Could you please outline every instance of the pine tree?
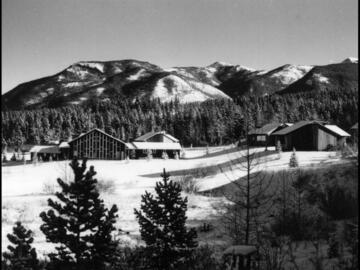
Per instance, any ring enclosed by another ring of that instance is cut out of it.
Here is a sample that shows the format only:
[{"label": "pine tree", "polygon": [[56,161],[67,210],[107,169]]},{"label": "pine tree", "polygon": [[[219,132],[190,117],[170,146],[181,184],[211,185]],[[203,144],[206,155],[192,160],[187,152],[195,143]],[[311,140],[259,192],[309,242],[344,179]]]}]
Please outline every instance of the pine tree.
[{"label": "pine tree", "polygon": [[48,200],[48,204],[52,209],[40,214],[43,223],[40,228],[46,237],[47,241],[58,244],[56,248],[57,252],[49,255],[52,264],[58,269],[103,269],[107,263],[111,263],[116,247],[116,243],[112,241],[111,232],[115,230],[114,224],[117,217],[118,208],[114,204],[109,211],[106,207],[103,201],[99,197],[96,185],[98,180],[92,178],[96,173],[92,165],[86,173],[86,159],[84,159],[81,166],[75,158],[70,165],[73,170],[75,178],[73,182],[67,183],[59,179],[57,181],[61,188],[61,192],[55,193],[58,201]]},{"label": "pine tree", "polygon": [[31,245],[33,242],[32,231],[25,228],[20,222],[16,222],[16,224],[13,228],[13,234],[8,234],[7,236],[8,240],[14,245],[9,245],[8,248],[9,252],[4,252],[3,257],[10,269],[15,270],[33,270],[38,269],[39,262],[38,261],[36,251],[34,247],[33,249]]},{"label": "pine tree", "polygon": [[140,226],[141,237],[145,241],[150,260],[152,264],[152,269],[165,270],[173,269],[177,266],[187,262],[192,250],[197,246],[196,237],[197,237],[195,229],[186,230],[185,221],[186,223],[187,198],[181,198],[181,187],[173,181],[169,180],[169,175],[164,170],[162,176],[164,180],[156,183],[155,191],[156,195],[151,194],[147,192],[142,196],[141,211],[135,209],[135,214]]},{"label": "pine tree", "polygon": [[296,154],[296,152],[295,148],[293,148],[293,152],[290,158],[289,167],[291,168],[295,168],[299,166]]}]

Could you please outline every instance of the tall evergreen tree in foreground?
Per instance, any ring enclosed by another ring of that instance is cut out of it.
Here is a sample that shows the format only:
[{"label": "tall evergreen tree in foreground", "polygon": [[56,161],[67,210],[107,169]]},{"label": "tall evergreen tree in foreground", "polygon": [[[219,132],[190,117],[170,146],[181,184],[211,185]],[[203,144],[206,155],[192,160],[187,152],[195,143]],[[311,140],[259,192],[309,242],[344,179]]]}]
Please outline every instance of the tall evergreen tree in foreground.
[{"label": "tall evergreen tree in foreground", "polygon": [[197,235],[194,229],[187,230],[185,224],[186,222],[187,198],[181,198],[181,187],[173,181],[169,180],[169,176],[164,169],[162,176],[162,181],[156,183],[155,192],[155,196],[146,191],[142,196],[141,211],[135,209],[135,214],[140,226],[141,237],[146,242],[149,259],[151,263],[151,269],[166,270],[174,269],[175,267],[186,264],[193,250],[197,245],[196,239]]},{"label": "tall evergreen tree in foreground", "polygon": [[73,182],[66,183],[60,179],[57,180],[61,188],[61,192],[57,192],[56,196],[59,201],[48,200],[48,204],[51,209],[46,212],[42,212],[40,215],[44,223],[40,228],[46,237],[47,241],[58,244],[56,248],[57,252],[50,254],[51,264],[54,269],[84,269],[88,270],[93,269],[103,269],[108,264],[112,263],[113,258],[116,247],[116,243],[112,241],[111,232],[115,229],[114,224],[116,221],[118,208],[114,204],[110,210],[106,208],[103,201],[99,197],[99,193],[97,189],[97,180],[92,178],[96,173],[92,165],[86,173],[86,160],[84,159],[81,166],[75,158],[70,165],[74,173],[75,178]]},{"label": "tall evergreen tree in foreground", "polygon": [[7,237],[9,241],[14,245],[8,245],[8,252],[3,252],[3,257],[8,267],[4,269],[19,270],[33,270],[38,269],[39,264],[35,248],[30,247],[33,242],[32,231],[25,228],[20,222],[16,222],[16,224],[13,228],[13,234],[8,234]]}]

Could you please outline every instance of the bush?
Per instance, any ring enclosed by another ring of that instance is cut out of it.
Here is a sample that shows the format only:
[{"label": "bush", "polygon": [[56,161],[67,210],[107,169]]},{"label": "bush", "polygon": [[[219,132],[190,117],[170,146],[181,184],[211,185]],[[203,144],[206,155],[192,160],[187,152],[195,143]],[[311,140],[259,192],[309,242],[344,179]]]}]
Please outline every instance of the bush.
[{"label": "bush", "polygon": [[[123,247],[118,249],[117,254],[117,261],[114,265],[110,266],[107,270],[137,270],[146,269],[150,270],[149,265],[149,257],[150,255],[147,250],[143,247],[136,247],[132,248],[128,247]],[[214,249],[207,245],[196,248],[192,253],[191,257],[187,263],[180,264],[176,267],[172,268],[174,270],[220,270],[220,260],[214,256]]]},{"label": "bush", "polygon": [[55,183],[49,182],[45,183],[44,183],[42,188],[42,192],[47,195],[53,195],[55,194],[55,190],[56,188]]},{"label": "bush", "polygon": [[11,156],[11,161],[16,161],[16,156],[14,152],[12,158]]},{"label": "bush", "polygon": [[199,188],[194,177],[189,175],[182,175],[184,176],[179,176],[176,180],[179,184],[183,192],[191,194],[193,193],[197,193],[199,190]]},{"label": "bush", "polygon": [[327,151],[335,151],[339,149],[335,146],[330,144],[328,144],[324,150]]}]

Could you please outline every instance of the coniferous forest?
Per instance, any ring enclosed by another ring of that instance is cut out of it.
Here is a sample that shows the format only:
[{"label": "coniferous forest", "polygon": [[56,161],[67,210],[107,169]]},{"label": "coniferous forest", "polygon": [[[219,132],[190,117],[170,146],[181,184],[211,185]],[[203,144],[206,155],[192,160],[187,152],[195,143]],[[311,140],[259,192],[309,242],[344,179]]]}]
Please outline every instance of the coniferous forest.
[{"label": "coniferous forest", "polygon": [[349,90],[340,89],[317,92],[305,92],[293,94],[261,96],[246,96],[231,100],[211,100],[201,103],[194,103],[182,104],[176,101],[168,103],[161,103],[157,100],[132,102],[119,96],[109,101],[90,100],[80,106],[79,105],[31,110],[11,111],[2,111],[2,145],[17,146],[24,144],[43,144],[51,140],[66,140],[94,128],[99,128],[112,135],[123,140],[128,141],[150,131],[165,130],[179,139],[184,147],[191,146],[220,145],[234,143],[244,135],[242,119],[245,112],[250,111],[250,124],[259,126],[273,121],[290,122],[315,119],[329,121],[347,131],[357,121],[358,109],[358,95],[357,90]]}]

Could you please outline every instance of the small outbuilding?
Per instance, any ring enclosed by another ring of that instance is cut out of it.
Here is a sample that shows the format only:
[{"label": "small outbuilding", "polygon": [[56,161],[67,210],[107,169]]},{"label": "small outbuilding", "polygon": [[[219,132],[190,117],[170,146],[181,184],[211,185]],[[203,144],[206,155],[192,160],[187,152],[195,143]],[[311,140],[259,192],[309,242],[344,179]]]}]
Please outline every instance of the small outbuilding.
[{"label": "small outbuilding", "polygon": [[31,147],[29,151],[31,156],[31,160],[37,159],[38,160],[46,161],[55,160],[59,160],[60,158],[60,150],[58,146],[56,145],[35,145]]},{"label": "small outbuilding", "polygon": [[309,151],[319,151],[328,150],[345,144],[346,140],[351,135],[335,125],[330,125],[325,122],[312,120],[313,121],[302,121],[298,122],[293,125],[272,133],[274,137],[275,142],[280,141],[283,150],[292,150],[294,147],[296,150]]},{"label": "small outbuilding", "polygon": [[249,245],[234,245],[236,246],[231,246],[226,249],[223,253],[223,256],[225,260],[226,268],[226,269],[233,270],[245,270],[256,269],[256,267],[258,263],[258,251],[256,247],[257,246]]}]

